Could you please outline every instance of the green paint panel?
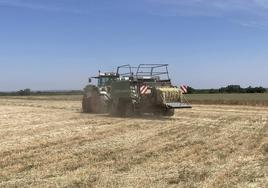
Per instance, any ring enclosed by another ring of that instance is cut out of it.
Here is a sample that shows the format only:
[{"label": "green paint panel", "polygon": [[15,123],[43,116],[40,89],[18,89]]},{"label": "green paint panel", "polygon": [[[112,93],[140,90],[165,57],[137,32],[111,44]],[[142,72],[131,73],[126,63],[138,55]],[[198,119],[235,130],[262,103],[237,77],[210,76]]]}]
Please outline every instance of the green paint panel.
[{"label": "green paint panel", "polygon": [[122,80],[124,81],[117,81],[112,83],[111,86],[111,92],[112,98],[122,98],[129,99],[131,98],[131,94],[130,83],[129,81]]}]

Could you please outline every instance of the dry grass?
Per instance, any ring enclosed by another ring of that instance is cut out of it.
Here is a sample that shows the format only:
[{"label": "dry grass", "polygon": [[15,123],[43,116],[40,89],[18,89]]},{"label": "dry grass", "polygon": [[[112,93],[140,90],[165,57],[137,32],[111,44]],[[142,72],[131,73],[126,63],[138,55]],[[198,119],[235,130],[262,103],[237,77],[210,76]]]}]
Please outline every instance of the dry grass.
[{"label": "dry grass", "polygon": [[268,93],[263,93],[247,94],[243,93],[245,94],[192,94],[186,95],[190,103],[199,104],[214,104],[233,105],[243,105],[262,106],[268,106]]},{"label": "dry grass", "polygon": [[204,105],[197,105],[191,110],[178,110],[175,117],[166,119],[149,117],[128,119],[114,118],[103,115],[80,114],[80,102],[75,100],[40,100],[10,99],[2,98],[0,102],[0,187],[268,187],[268,108],[264,107]]}]

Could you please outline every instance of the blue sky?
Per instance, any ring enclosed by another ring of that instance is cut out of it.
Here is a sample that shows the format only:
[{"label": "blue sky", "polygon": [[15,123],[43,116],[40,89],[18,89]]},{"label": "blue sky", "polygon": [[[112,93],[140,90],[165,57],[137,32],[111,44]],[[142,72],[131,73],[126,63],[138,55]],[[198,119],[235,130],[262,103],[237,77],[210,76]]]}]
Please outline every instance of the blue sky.
[{"label": "blue sky", "polygon": [[67,89],[80,89],[84,87],[88,77],[95,74],[100,69],[104,71],[114,70],[117,65],[125,64],[154,63],[169,63],[174,85],[186,84],[196,88],[215,88],[231,84],[239,84],[243,86],[261,86],[268,87],[268,52],[268,0],[262,0],[127,0],[0,0],[0,90],[8,91],[29,88],[34,90]]}]

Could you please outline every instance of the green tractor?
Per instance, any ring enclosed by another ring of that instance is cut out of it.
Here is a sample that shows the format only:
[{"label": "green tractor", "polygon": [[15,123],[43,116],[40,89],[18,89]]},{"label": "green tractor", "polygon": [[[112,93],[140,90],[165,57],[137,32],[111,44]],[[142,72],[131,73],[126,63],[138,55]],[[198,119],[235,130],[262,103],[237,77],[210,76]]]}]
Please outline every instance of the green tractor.
[{"label": "green tractor", "polygon": [[98,79],[98,86],[90,85],[85,88],[85,93],[83,99],[83,111],[91,113],[109,113],[114,116],[120,116],[122,117],[148,113],[158,115],[169,116],[173,116],[176,108],[192,108],[189,104],[184,103],[183,92],[176,87],[172,86],[168,71],[168,64],[141,64],[136,67],[132,67],[129,65],[125,65],[118,67],[116,73],[109,73],[99,74],[99,76],[94,78]]},{"label": "green tractor", "polygon": [[84,93],[82,103],[82,109],[84,113],[108,113],[109,106],[111,99],[110,92],[111,94],[111,83],[115,81],[119,77],[114,73],[102,73],[100,71],[98,76],[89,78],[89,83],[93,82],[92,81],[92,78],[97,80],[97,85],[92,85],[94,84],[87,85],[84,89]]}]

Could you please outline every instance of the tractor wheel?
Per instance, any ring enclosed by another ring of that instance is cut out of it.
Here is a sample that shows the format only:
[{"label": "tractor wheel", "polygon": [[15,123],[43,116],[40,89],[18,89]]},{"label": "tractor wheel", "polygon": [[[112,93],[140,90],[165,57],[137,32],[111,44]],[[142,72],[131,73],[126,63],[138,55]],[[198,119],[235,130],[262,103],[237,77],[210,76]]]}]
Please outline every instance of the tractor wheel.
[{"label": "tractor wheel", "polygon": [[175,110],[173,109],[165,109],[163,112],[163,116],[170,116],[168,117],[174,116],[175,112]]},{"label": "tractor wheel", "polygon": [[101,105],[100,104],[101,102],[100,97],[97,91],[92,91],[90,101],[90,108],[93,113],[100,113],[101,109]]},{"label": "tractor wheel", "polygon": [[82,108],[84,113],[102,113],[103,110],[104,112],[105,101],[102,101],[102,99],[98,92],[98,91],[95,90],[90,92],[90,97],[87,97],[86,93],[83,98],[82,104]]},{"label": "tractor wheel", "polygon": [[108,101],[106,97],[102,95],[100,97],[100,102],[99,106],[100,104],[100,109],[99,113],[108,113]]},{"label": "tractor wheel", "polygon": [[126,105],[125,107],[126,104],[124,100],[119,100],[119,102],[117,108],[118,116],[123,117],[125,116],[126,110]]},{"label": "tractor wheel", "polygon": [[111,116],[126,117],[130,117],[135,115],[134,108],[133,104],[131,102],[123,100],[121,100],[117,103],[114,103],[112,102],[109,109],[109,112]]},{"label": "tractor wheel", "polygon": [[125,102],[124,109],[124,116],[129,117],[131,117],[135,115],[134,111],[134,107],[132,103],[131,102],[127,102],[126,104]]},{"label": "tractor wheel", "polygon": [[120,116],[119,109],[118,111],[118,106],[115,104],[111,103],[109,109],[109,114],[112,116],[117,116],[115,117]]},{"label": "tractor wheel", "polygon": [[83,113],[90,113],[91,111],[90,107],[90,103],[91,99],[89,98],[86,97],[88,96],[83,96],[82,105],[82,109]]},{"label": "tractor wheel", "polygon": [[119,100],[118,108],[118,112],[120,117],[129,117],[134,116],[134,107],[131,101],[125,100],[121,100],[120,102]]}]

